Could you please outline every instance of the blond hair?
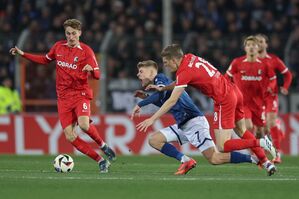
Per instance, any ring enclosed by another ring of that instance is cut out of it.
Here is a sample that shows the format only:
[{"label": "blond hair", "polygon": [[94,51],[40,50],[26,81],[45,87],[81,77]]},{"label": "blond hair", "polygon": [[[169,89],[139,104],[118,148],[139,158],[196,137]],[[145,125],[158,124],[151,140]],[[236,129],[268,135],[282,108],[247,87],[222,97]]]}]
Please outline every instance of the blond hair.
[{"label": "blond hair", "polygon": [[144,60],[146,61],[142,61],[137,64],[137,68],[139,69],[143,67],[154,67],[157,71],[158,69],[158,65],[155,61],[151,60]]},{"label": "blond hair", "polygon": [[245,38],[243,43],[244,47],[245,47],[248,41],[252,41],[257,44],[258,44],[258,41],[256,37],[251,35],[252,36],[249,36]]}]

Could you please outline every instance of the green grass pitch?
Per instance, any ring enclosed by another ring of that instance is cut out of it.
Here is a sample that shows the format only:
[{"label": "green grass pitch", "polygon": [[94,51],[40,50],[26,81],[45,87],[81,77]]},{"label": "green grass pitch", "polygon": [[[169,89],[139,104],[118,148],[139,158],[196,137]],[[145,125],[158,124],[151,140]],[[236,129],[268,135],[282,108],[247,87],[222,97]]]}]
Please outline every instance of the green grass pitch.
[{"label": "green grass pitch", "polygon": [[164,198],[177,199],[175,198],[186,199],[199,198],[210,199],[214,198],[229,199],[235,198],[242,199],[294,199],[299,199],[299,157],[289,157],[285,156],[283,164],[277,166],[279,171],[273,176],[267,176],[265,170],[259,170],[256,165],[246,164],[242,164],[236,165],[230,164],[215,166],[209,165],[203,157],[199,156],[194,157],[198,163],[197,167],[184,176],[174,176],[173,174],[180,164],[176,161],[163,155],[143,156],[119,156],[116,162],[114,162],[110,168],[110,172],[106,174],[100,174],[98,171],[98,165],[88,158],[83,156],[78,156],[72,155],[75,162],[74,170],[70,173],[55,173],[52,163],[55,156],[26,156],[0,155],[0,199],[53,199],[57,198],[70,199],[99,199],[103,198],[120,199],[145,199],[149,198],[156,199]]}]

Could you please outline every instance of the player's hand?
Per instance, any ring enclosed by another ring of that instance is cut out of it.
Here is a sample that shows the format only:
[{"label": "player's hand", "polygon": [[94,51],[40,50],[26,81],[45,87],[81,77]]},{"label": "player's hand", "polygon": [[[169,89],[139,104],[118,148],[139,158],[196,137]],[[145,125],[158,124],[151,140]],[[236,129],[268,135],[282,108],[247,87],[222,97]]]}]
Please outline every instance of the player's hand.
[{"label": "player's hand", "polygon": [[9,52],[10,54],[15,55],[19,54],[20,55],[24,55],[24,52],[21,50],[16,46],[12,48],[9,50]]},{"label": "player's hand", "polygon": [[288,95],[288,90],[283,87],[280,87],[280,92],[284,95]]},{"label": "player's hand", "polygon": [[87,66],[86,64],[82,70],[84,72],[92,72],[93,70],[93,68],[89,65],[87,63]]},{"label": "player's hand", "polygon": [[140,123],[136,126],[138,131],[145,132],[147,131],[148,127],[152,125],[154,122],[155,121],[151,118],[147,119]]},{"label": "player's hand", "polygon": [[139,116],[140,116],[141,106],[140,108],[137,104],[133,109],[131,115],[131,117],[132,121],[134,117],[137,113],[138,115]]},{"label": "player's hand", "polygon": [[156,85],[152,84],[148,85],[145,89],[147,91],[149,90],[160,91],[158,92],[162,91],[162,87],[160,87]]},{"label": "player's hand", "polygon": [[144,99],[148,96],[147,95],[144,91],[140,90],[136,90],[134,93],[134,97],[138,97],[139,98]]}]

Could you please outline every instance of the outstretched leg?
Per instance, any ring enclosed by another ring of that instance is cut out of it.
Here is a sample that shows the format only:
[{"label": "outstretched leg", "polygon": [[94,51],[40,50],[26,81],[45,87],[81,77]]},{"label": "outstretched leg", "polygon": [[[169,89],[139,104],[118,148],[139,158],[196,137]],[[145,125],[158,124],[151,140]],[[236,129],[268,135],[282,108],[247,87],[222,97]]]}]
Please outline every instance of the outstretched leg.
[{"label": "outstretched leg", "polygon": [[[179,132],[180,130],[175,126],[171,126],[173,127],[168,127],[161,130],[160,131],[162,132],[156,132],[151,135],[149,139],[149,145],[156,149],[165,155],[176,159],[182,163],[178,170],[177,169],[176,175],[185,174],[190,170],[196,166],[196,161],[184,154],[177,150],[177,148],[168,142],[175,142],[173,141],[181,142],[180,138],[177,136],[179,136]],[[177,134],[174,132],[176,130]]]}]

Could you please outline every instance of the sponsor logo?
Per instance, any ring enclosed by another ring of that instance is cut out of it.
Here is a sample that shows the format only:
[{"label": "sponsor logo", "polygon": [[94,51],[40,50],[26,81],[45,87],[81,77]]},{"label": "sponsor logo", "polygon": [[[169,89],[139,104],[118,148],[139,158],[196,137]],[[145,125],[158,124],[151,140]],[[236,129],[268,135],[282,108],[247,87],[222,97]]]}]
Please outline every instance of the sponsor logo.
[{"label": "sponsor logo", "polygon": [[245,76],[245,75],[241,77],[241,80],[246,81],[261,81],[262,79],[262,77],[260,76]]},{"label": "sponsor logo", "polygon": [[57,61],[57,65],[59,65],[59,66],[68,68],[73,69],[77,69],[77,65],[76,64],[72,64],[65,62],[61,61]]}]

